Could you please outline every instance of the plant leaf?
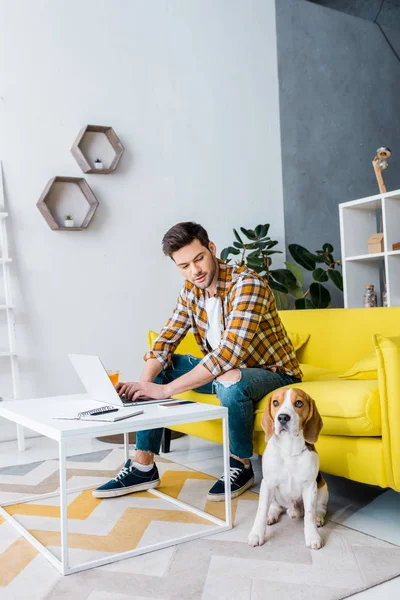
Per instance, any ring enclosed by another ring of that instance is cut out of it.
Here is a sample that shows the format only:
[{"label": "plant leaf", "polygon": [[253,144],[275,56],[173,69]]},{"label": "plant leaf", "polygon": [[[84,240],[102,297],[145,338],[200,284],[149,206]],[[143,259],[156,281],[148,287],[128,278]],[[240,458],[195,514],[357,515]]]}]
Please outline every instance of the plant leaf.
[{"label": "plant leaf", "polygon": [[298,286],[294,287],[290,287],[288,288],[288,292],[292,297],[297,298],[295,299],[302,298],[304,295],[304,291],[302,287],[301,286]]},{"label": "plant leaf", "polygon": [[313,279],[317,282],[324,282],[328,281],[328,275],[324,269],[320,268],[316,268],[312,273]]},{"label": "plant leaf", "polygon": [[310,294],[312,303],[315,308],[325,308],[329,305],[331,301],[331,297],[329,292],[322,284],[315,282],[310,285]]},{"label": "plant leaf", "polygon": [[333,253],[334,249],[332,245],[328,243],[325,243],[322,247],[323,251],[330,254]]},{"label": "plant leaf", "polygon": [[300,310],[306,309],[306,302],[305,298],[295,299],[295,309]]},{"label": "plant leaf", "polygon": [[251,257],[247,257],[247,263],[251,268],[260,267],[265,268],[265,264],[263,259],[261,258]]},{"label": "plant leaf", "polygon": [[257,237],[258,238],[262,237],[261,232],[262,234],[263,225],[257,225],[254,230],[255,234]]},{"label": "plant leaf", "polygon": [[230,253],[236,255],[242,254],[240,253],[242,252],[238,249],[234,247],[230,246],[229,249]]},{"label": "plant leaf", "polygon": [[233,244],[234,247],[243,249],[244,247],[244,245],[243,244],[236,241],[234,241]]},{"label": "plant leaf", "polygon": [[222,261],[226,262],[230,253],[230,251],[229,247],[227,247],[222,250],[220,254],[220,257]]},{"label": "plant leaf", "polygon": [[293,262],[291,261],[285,261],[285,263],[284,263],[288,269],[292,272],[296,279],[298,283],[302,286],[304,285],[304,274],[300,267]]},{"label": "plant leaf", "polygon": [[242,244],[243,246],[243,242],[238,233],[236,229],[233,229],[234,234],[238,242]]},{"label": "plant leaf", "polygon": [[294,260],[304,268],[312,272],[315,268],[316,258],[305,248],[300,245],[296,244],[289,244],[288,248]]},{"label": "plant leaf", "polygon": [[271,279],[268,282],[269,287],[273,290],[274,290],[287,294],[288,292],[287,288],[283,285]]},{"label": "plant leaf", "polygon": [[244,235],[245,235],[251,240],[256,240],[257,238],[254,231],[252,230],[246,229],[242,227],[240,227],[240,229]]},{"label": "plant leaf", "polygon": [[270,271],[270,275],[272,276],[274,280],[280,283],[286,287],[296,287],[297,281],[295,277],[290,270],[286,269],[276,269]]},{"label": "plant leaf", "polygon": [[266,244],[267,249],[269,249],[275,246],[279,243],[278,241],[274,241],[270,240],[272,241],[268,241]]},{"label": "plant leaf", "polygon": [[329,278],[340,291],[343,291],[343,279],[341,273],[338,271],[329,270],[328,273]]},{"label": "plant leaf", "polygon": [[262,238],[266,236],[269,230],[270,225],[268,224],[264,224],[262,227],[262,229],[260,237]]},{"label": "plant leaf", "polygon": [[260,251],[261,250],[257,249],[251,252],[247,255],[247,258],[259,257],[260,255]]},{"label": "plant leaf", "polygon": [[288,297],[287,294],[277,290],[273,290],[273,295],[274,295],[278,311],[279,310],[288,310],[290,307],[290,302]]}]

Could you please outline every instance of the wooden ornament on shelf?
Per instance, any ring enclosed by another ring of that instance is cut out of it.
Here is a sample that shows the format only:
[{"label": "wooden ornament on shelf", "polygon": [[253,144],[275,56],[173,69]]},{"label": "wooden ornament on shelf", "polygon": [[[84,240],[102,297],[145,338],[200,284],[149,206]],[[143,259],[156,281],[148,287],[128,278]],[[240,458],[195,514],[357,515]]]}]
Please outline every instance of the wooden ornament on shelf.
[{"label": "wooden ornament on shelf", "polygon": [[[107,174],[112,173],[116,168],[125,149],[111,126],[88,125],[81,130],[71,148],[71,152],[83,172],[93,174]],[[96,135],[105,137],[114,155],[109,167],[105,168],[103,164],[101,168],[96,167],[96,161],[103,162],[98,159],[92,161],[93,164],[91,164],[87,149],[85,151],[85,139]]]},{"label": "wooden ornament on shelf", "polygon": [[[99,202],[88,184],[84,178],[57,176],[49,180],[36,205],[49,226],[53,230],[77,231],[86,229],[88,226],[98,206]],[[59,224],[54,213],[54,204],[60,200],[57,194],[57,186],[62,183],[64,187],[71,188],[76,193],[79,199],[78,204],[85,203],[84,213],[85,215],[80,226],[66,227]]]},{"label": "wooden ornament on shelf", "polygon": [[372,254],[385,251],[384,250],[384,238],[383,233],[377,233],[371,235],[368,240],[368,254]]},{"label": "wooden ornament on shelf", "polygon": [[375,174],[380,192],[382,194],[386,193],[387,191],[382,175],[382,171],[387,169],[388,165],[387,159],[391,156],[391,150],[386,147],[382,147],[377,150],[374,158],[372,164]]},{"label": "wooden ornament on shelf", "polygon": [[399,242],[392,244],[392,249],[393,251],[400,250],[400,242]]}]

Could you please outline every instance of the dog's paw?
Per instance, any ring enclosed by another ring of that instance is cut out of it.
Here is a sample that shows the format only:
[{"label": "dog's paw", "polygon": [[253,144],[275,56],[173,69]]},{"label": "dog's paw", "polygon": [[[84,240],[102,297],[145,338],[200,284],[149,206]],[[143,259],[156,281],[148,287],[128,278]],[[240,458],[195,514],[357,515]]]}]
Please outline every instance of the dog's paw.
[{"label": "dog's paw", "polygon": [[306,536],[305,540],[307,548],[314,549],[314,550],[322,548],[323,544],[322,537],[318,535],[320,534],[314,534],[312,535]]},{"label": "dog's paw", "polygon": [[291,507],[287,509],[287,513],[290,518],[294,519],[301,518],[303,515],[302,511],[299,508],[295,507]]},{"label": "dog's paw", "polygon": [[249,535],[248,538],[248,545],[252,547],[264,545],[265,537],[264,531],[254,531],[252,530]]},{"label": "dog's paw", "polygon": [[279,515],[273,514],[272,515],[268,515],[266,523],[268,524],[266,525],[272,525],[277,523],[279,518]]},{"label": "dog's paw", "polygon": [[316,523],[317,527],[321,527],[324,525],[325,521],[325,514],[326,513],[317,511],[316,516]]}]

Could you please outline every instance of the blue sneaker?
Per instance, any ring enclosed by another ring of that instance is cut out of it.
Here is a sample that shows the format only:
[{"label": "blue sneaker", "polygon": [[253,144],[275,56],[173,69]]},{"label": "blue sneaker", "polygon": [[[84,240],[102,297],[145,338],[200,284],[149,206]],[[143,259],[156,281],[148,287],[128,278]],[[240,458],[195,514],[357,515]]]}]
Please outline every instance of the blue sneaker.
[{"label": "blue sneaker", "polygon": [[[254,474],[251,463],[249,467],[245,467],[243,463],[231,456],[230,459],[230,471],[229,475],[230,479],[231,497],[233,499],[239,496],[252,486],[255,480]],[[224,475],[222,475],[219,480],[215,483],[209,491],[207,498],[208,501],[220,502],[225,500],[225,484]]]},{"label": "blue sneaker", "polygon": [[92,492],[93,497],[98,498],[104,498],[115,497],[124,495],[139,491],[145,491],[152,488],[158,488],[160,481],[158,470],[155,464],[150,471],[143,471],[133,467],[130,458],[115,477]]}]

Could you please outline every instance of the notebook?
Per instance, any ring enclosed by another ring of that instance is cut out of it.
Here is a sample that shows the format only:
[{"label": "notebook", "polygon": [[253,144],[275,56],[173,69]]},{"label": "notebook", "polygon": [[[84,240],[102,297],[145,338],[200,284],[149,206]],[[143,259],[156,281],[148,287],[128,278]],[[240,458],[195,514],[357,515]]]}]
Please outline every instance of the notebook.
[{"label": "notebook", "polygon": [[114,406],[103,405],[103,406],[90,409],[86,411],[79,412],[78,415],[53,417],[54,419],[61,420],[71,420],[92,421],[111,422],[115,422],[145,413],[143,409],[138,409],[132,410],[128,408],[123,408],[119,409]]}]

